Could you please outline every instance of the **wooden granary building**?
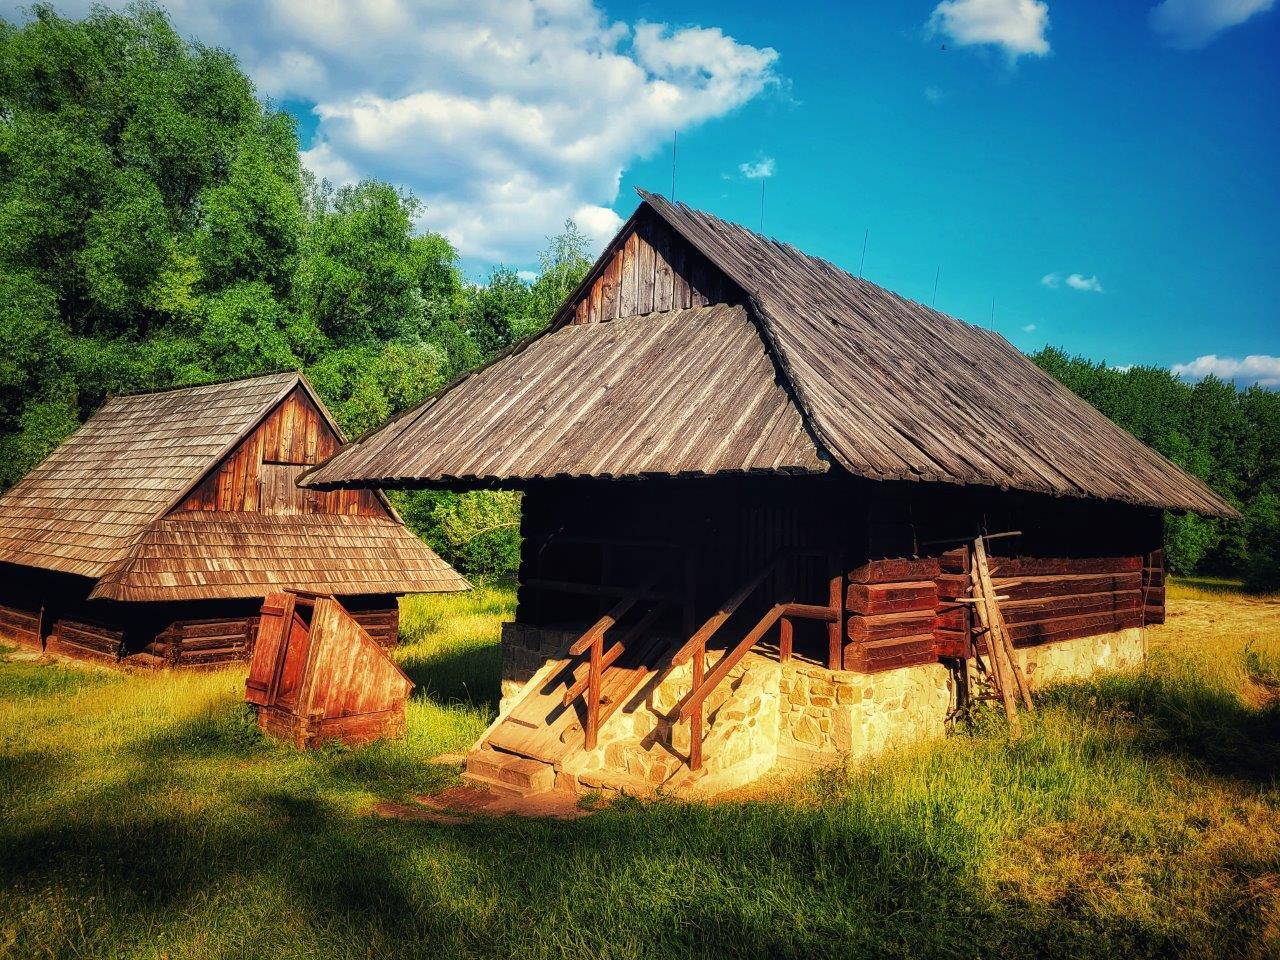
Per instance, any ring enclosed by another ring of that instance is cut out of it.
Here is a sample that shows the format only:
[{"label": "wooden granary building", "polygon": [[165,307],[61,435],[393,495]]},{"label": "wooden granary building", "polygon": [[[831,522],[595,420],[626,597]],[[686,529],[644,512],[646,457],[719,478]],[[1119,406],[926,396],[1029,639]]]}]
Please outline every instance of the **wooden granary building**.
[{"label": "wooden granary building", "polygon": [[302,480],[313,489],[411,486],[506,487],[524,490],[523,554],[516,621],[504,632],[504,714],[473,752],[467,769],[480,780],[530,790],[559,781],[603,787],[614,776],[671,784],[690,768],[749,770],[769,761],[864,753],[898,732],[939,728],[958,695],[947,669],[975,652],[961,597],[968,591],[966,539],[981,533],[1019,533],[990,543],[1012,641],[1040,681],[1141,658],[1143,626],[1163,621],[1162,510],[1233,513],[1221,498],[1057,383],[996,334],[923,307],[788,246],[645,192],[640,205],[547,329],[331,458]]},{"label": "wooden granary building", "polygon": [[211,665],[247,657],[253,644],[263,595],[283,589],[336,595],[374,639],[394,644],[398,628],[397,596],[408,592],[464,589],[467,583],[403,525],[381,493],[371,490],[325,493],[297,488],[297,477],[340,447],[341,433],[304,377],[292,372],[201,386],[110,398],[88,421],[0,499],[0,637],[82,658],[156,666]]}]

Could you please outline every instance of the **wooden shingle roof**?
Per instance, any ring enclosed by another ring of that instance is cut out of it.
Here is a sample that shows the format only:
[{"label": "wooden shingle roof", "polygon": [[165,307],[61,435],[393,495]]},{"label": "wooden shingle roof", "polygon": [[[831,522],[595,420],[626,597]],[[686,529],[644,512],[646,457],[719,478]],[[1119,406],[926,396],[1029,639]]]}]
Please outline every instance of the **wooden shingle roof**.
[{"label": "wooden shingle roof", "polygon": [[[573,308],[603,269],[616,240],[546,332],[338,454],[306,475],[303,484],[320,486],[449,481],[455,479],[519,480],[555,475],[693,474],[760,468],[736,446],[715,441],[714,406],[724,400],[722,391],[693,388],[711,375],[739,387],[748,375],[739,358],[766,354],[778,373],[777,393],[794,405],[803,427],[788,455],[771,469],[820,470],[829,460],[862,477],[991,486],[1224,515],[1236,512],[1208,487],[1129,434],[1041,370],[1000,336],[910,301],[794,248],[642,190],[642,204],[740,290],[752,331],[762,345],[756,349],[726,350],[706,311],[688,311],[682,339],[662,342],[675,355],[634,363],[626,344],[643,349],[668,320],[658,316],[574,325]],[[655,382],[688,376],[679,410],[646,404]],[[673,435],[695,422],[707,430],[703,442],[684,447],[664,440],[662,417],[675,417]],[[645,425],[605,436],[586,411],[607,408],[609,422]],[[567,368],[561,358],[572,338],[589,357]],[[746,424],[747,435],[761,431],[759,420]],[[646,390],[634,382],[654,378]]]},{"label": "wooden shingle roof", "polygon": [[531,342],[526,349],[475,373],[466,383],[361,442],[309,475],[310,482],[323,483],[329,475],[356,473],[386,486],[427,476],[432,480],[478,481],[563,476],[639,477],[644,475],[746,471],[822,472],[826,469],[798,411],[779,382],[764,345],[743,308],[719,305],[617,320],[607,324],[567,325]]},{"label": "wooden shingle roof", "polygon": [[109,398],[93,416],[0,499],[0,560],[92,577],[101,576],[133,546],[142,530],[160,516],[300,381],[299,374],[290,372],[218,384]]},{"label": "wooden shingle roof", "polygon": [[187,600],[236,597],[259,597],[281,588],[339,595],[453,591],[467,588],[467,582],[397,520],[355,515],[308,514],[286,515],[190,511],[171,514],[147,526],[134,549],[96,584],[90,597],[120,600]]},{"label": "wooden shingle roof", "polygon": [[383,515],[276,515],[208,510],[200,516],[170,512],[295,390],[302,390],[341,441],[340,433],[304,377],[294,371],[208,385],[110,398],[86,423],[0,499],[0,561],[98,579],[91,596],[127,600],[171,600],[262,595],[269,587],[360,594],[466,589],[468,583],[405,527],[387,504]]}]

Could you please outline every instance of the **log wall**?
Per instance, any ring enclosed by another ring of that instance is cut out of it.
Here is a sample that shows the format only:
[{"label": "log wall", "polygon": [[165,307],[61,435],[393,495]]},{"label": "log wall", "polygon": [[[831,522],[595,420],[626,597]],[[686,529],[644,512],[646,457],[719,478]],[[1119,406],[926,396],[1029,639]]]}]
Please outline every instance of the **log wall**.
[{"label": "log wall", "polygon": [[23,646],[39,648],[43,645],[42,630],[42,621],[43,611],[39,609],[31,609],[20,606],[0,603],[0,640],[11,641]]}]

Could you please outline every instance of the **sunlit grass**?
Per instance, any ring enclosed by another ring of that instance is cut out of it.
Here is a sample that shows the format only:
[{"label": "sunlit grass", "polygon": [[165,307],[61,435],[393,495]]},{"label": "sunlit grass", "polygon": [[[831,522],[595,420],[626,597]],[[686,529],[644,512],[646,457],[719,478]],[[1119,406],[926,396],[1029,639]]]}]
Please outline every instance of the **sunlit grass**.
[{"label": "sunlit grass", "polygon": [[0,663],[0,957],[669,957],[678,956],[1125,957],[1270,957],[1280,954],[1280,714],[1275,703],[1280,661],[1280,604],[1215,591],[1186,596],[1174,585],[1168,626],[1151,631],[1148,668],[1044,692],[1019,744],[1010,747],[998,717],[986,714],[945,741],[897,751],[859,769],[771,785],[724,803],[625,802],[573,823],[496,820],[456,825],[389,821],[367,814],[376,800],[403,799],[452,783],[457,771],[431,758],[468,747],[492,715],[497,694],[498,634],[514,600],[507,586],[483,587],[469,595],[410,598],[403,608],[400,659],[417,682],[404,741],[300,754],[261,738],[242,702],[243,672],[129,676],[46,663]]}]

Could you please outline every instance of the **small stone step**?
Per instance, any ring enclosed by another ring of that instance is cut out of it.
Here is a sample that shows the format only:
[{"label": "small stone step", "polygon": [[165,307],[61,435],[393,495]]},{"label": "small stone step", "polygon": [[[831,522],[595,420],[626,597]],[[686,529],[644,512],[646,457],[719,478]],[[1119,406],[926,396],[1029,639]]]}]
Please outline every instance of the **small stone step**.
[{"label": "small stone step", "polygon": [[534,759],[501,752],[484,746],[470,752],[467,756],[463,777],[507,793],[526,795],[550,791],[555,785],[555,770],[551,765]]}]

